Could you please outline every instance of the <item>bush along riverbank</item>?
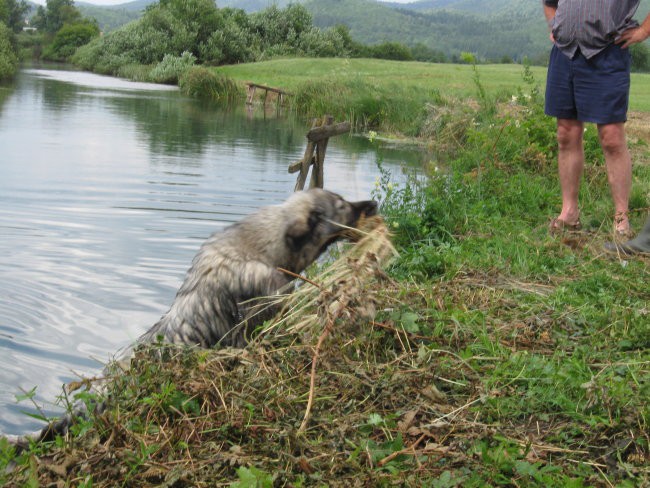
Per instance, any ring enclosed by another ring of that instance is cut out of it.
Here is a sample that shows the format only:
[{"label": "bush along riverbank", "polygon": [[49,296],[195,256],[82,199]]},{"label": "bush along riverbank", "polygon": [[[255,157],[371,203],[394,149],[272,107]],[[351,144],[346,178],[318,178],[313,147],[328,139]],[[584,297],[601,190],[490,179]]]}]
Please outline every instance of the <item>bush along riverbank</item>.
[{"label": "bush along riverbank", "polygon": [[[581,197],[584,232],[549,237],[546,224],[559,210],[553,121],[544,116],[534,81],[528,76],[523,88],[503,105],[486,95],[477,79],[477,104],[439,104],[426,109],[423,126],[437,136],[430,143],[439,159],[404,185],[397,186],[387,172],[377,182],[376,195],[399,256],[379,267],[376,248],[345,256],[345,267],[352,273],[332,280],[332,267],[312,270],[300,293],[315,292],[313,297],[291,308],[286,319],[261,333],[246,350],[176,351],[138,355],[130,371],[111,378],[108,387],[110,409],[75,425],[72,435],[18,454],[0,440],[0,481],[7,486],[360,486],[467,487],[500,486],[634,487],[649,485],[650,355],[648,258],[625,261],[602,254],[602,242],[612,237],[612,210],[605,171],[592,128],[585,135],[588,165]],[[650,206],[650,166],[636,164],[631,217],[639,229]],[[634,153],[645,154],[648,147],[636,144]]]},{"label": "bush along riverbank", "polygon": [[9,28],[0,20],[0,82],[3,81],[8,80],[14,77],[18,68],[18,60],[13,43],[13,35]]}]

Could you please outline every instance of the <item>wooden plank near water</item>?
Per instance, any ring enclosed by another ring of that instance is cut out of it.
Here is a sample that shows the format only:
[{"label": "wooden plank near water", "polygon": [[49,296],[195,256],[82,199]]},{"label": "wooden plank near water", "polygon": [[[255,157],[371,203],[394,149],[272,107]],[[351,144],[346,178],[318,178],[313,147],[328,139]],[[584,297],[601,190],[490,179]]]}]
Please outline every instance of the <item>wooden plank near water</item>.
[{"label": "wooden plank near water", "polygon": [[344,122],[337,124],[333,124],[334,120],[332,116],[325,116],[321,119],[314,119],[312,123],[312,127],[307,134],[307,147],[304,155],[302,159],[289,165],[288,171],[291,173],[300,172],[297,178],[296,185],[294,191],[298,191],[303,190],[311,165],[310,188],[324,188],[324,169],[325,155],[330,137],[348,132],[351,126],[349,122]]},{"label": "wooden plank near water", "polygon": [[250,82],[246,82],[245,84],[247,88],[247,99],[246,103],[251,106],[257,89],[264,90],[264,103],[265,105],[268,99],[269,92],[278,94],[278,104],[280,105],[283,103],[285,95],[291,95],[291,93],[281,89],[272,87],[266,85]]},{"label": "wooden plank near water", "polygon": [[308,141],[317,142],[338,135],[349,132],[351,127],[350,122],[342,122],[334,125],[329,124],[325,124],[315,128],[313,128],[308,132],[307,137]]}]

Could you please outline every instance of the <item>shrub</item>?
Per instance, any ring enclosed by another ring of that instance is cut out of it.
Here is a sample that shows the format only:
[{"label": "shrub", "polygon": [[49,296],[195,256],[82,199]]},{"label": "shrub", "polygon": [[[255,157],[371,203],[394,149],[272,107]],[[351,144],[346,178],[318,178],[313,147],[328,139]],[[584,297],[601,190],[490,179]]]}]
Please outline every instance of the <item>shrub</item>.
[{"label": "shrub", "polygon": [[11,41],[12,37],[12,34],[10,30],[4,23],[0,22],[0,80],[12,78],[16,73],[18,66],[18,60]]},{"label": "shrub", "polygon": [[198,52],[197,38],[200,30],[196,23],[188,22],[173,11],[159,5],[148,10],[140,20],[132,22],[119,29],[80,48],[72,58],[72,62],[86,69],[109,74],[117,74],[120,68],[125,65],[137,63],[147,65],[155,64],[161,62],[166,55],[181,56],[183,52]]},{"label": "shrub", "polygon": [[262,48],[265,52],[270,47],[288,44],[294,46],[301,35],[312,27],[312,19],[311,15],[304,6],[297,4],[291,4],[283,10],[274,5],[262,11],[252,14],[250,19],[252,32],[259,38]]},{"label": "shrub", "polygon": [[413,56],[410,49],[406,46],[400,43],[394,42],[387,42],[370,47],[370,49],[372,58],[405,61],[413,60]]},{"label": "shrub", "polygon": [[182,92],[193,97],[217,101],[224,101],[229,102],[243,97],[243,89],[235,81],[230,78],[216,74],[214,71],[201,67],[192,67],[186,70],[179,80],[179,85]]},{"label": "shrub", "polygon": [[302,53],[307,56],[318,57],[334,57],[338,56],[349,55],[349,51],[346,49],[345,40],[341,35],[339,30],[334,29],[322,30],[316,27],[312,28],[302,33],[298,41],[298,46]]},{"label": "shrub", "polygon": [[99,28],[94,24],[86,22],[63,26],[56,34],[51,45],[45,50],[44,57],[51,60],[64,61],[71,57],[75,52],[77,48],[90,42],[95,37],[99,36]]},{"label": "shrub", "polygon": [[199,47],[200,58],[206,63],[213,64],[232,64],[240,62],[247,62],[252,61],[256,58],[252,36],[248,30],[235,22],[227,22],[222,29],[214,31],[209,37],[208,40]]},{"label": "shrub", "polygon": [[195,63],[197,58],[191,53],[186,51],[180,56],[176,56],[169,54],[165,55],[162,61],[156,65],[154,69],[149,74],[150,80],[158,83],[177,84],[179,79],[185,71],[192,67]]},{"label": "shrub", "polygon": [[650,50],[645,43],[640,43],[634,45],[630,47],[630,51],[632,60],[632,70],[636,71],[645,72],[650,71]]}]

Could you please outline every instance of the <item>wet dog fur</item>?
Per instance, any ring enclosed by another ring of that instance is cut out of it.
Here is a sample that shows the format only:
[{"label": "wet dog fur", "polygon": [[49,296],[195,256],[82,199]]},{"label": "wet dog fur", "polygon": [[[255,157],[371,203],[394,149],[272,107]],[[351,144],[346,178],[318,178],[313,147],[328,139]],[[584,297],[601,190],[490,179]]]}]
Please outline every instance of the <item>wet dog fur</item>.
[{"label": "wet dog fur", "polygon": [[360,217],[374,215],[377,208],[375,201],[348,202],[337,194],[321,189],[312,189],[294,194],[282,204],[265,207],[222,231],[212,235],[199,250],[168,312],[148,331],[139,339],[138,343],[150,343],[160,339],[166,342],[184,345],[196,345],[207,348],[219,344],[226,346],[243,347],[254,328],[273,315],[274,310],[260,311],[261,305],[257,299],[274,296],[285,289],[294,278],[280,269],[285,269],[293,273],[299,273],[316,260],[330,244],[339,239],[346,227],[355,227]]},{"label": "wet dog fur", "polygon": [[[345,237],[346,230],[355,227],[361,217],[376,215],[378,205],[373,201],[349,202],[337,194],[320,188],[295,193],[282,204],[262,208],[244,219],[209,237],[197,253],[168,312],[130,347],[117,356],[117,361],[125,362],[131,357],[134,346],[162,341],[175,344],[208,348],[216,345],[244,347],[252,331],[277,312],[263,300],[289,290],[293,277],[282,270],[297,274],[317,260],[330,244]],[[30,441],[42,441],[66,433],[75,418],[85,417],[88,409],[84,403],[77,401],[71,412],[37,432],[23,436],[6,436],[19,450],[29,445]],[[102,411],[106,405],[102,403],[94,406],[95,411]]]}]

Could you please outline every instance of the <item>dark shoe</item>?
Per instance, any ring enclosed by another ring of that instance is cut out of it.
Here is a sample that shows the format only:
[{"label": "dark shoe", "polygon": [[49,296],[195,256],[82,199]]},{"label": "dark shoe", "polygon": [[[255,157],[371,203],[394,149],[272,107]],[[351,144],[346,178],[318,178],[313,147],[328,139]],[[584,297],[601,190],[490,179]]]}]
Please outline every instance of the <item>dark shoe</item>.
[{"label": "dark shoe", "polygon": [[626,257],[633,256],[650,256],[650,216],[646,222],[643,228],[636,238],[627,241],[622,243],[612,242],[608,242],[604,244],[604,251]]},{"label": "dark shoe", "polygon": [[606,242],[603,246],[605,251],[611,254],[614,254],[625,257],[640,256],[646,255],[650,256],[650,251],[644,251],[633,246],[628,243],[633,241],[629,241],[626,243]]}]

